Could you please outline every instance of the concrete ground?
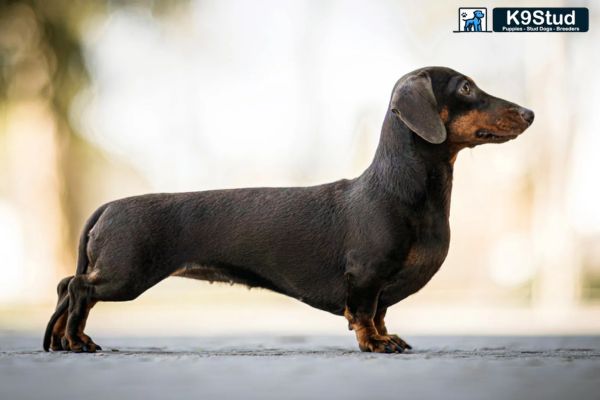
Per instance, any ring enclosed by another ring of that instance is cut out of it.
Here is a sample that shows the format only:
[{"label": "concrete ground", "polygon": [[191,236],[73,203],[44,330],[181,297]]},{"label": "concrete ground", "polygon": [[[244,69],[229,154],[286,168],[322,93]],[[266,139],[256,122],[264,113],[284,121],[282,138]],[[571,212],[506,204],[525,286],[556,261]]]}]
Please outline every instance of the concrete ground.
[{"label": "concrete ground", "polygon": [[40,338],[3,333],[0,337],[0,399],[168,399],[189,398],[212,399],[304,399],[308,398],[345,399],[429,399],[600,399],[600,337],[405,337],[414,349],[409,353],[392,355],[359,353],[352,336],[266,336],[175,338],[96,338],[105,350],[95,354],[45,353],[40,350]]}]

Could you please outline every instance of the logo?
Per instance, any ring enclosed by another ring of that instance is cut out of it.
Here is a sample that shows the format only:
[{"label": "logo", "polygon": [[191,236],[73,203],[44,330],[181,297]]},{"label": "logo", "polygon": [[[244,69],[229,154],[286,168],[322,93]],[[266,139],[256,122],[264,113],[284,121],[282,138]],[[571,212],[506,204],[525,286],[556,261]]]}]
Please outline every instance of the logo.
[{"label": "logo", "polygon": [[[524,33],[531,32],[587,32],[589,28],[589,9],[582,7],[569,8],[551,7],[529,8],[519,7],[500,7],[492,9],[493,21],[493,32],[514,32]],[[455,33],[468,32],[472,33],[483,32],[492,32],[489,28],[487,7],[459,7],[458,12],[458,27]]]},{"label": "logo", "polygon": [[589,12],[587,8],[494,8],[493,13],[493,28],[494,32],[587,32],[589,28]]},{"label": "logo", "polygon": [[492,32],[488,30],[487,12],[487,8],[483,7],[462,7],[458,9],[458,30],[453,32]]}]

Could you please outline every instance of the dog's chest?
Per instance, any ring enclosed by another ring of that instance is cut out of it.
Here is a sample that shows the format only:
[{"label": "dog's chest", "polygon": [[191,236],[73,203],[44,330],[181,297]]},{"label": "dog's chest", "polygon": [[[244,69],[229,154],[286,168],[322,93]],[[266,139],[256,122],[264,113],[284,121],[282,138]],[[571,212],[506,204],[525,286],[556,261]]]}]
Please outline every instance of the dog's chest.
[{"label": "dog's chest", "polygon": [[411,248],[405,260],[403,268],[399,274],[398,278],[407,280],[414,279],[418,283],[423,280],[424,285],[437,271],[445,259],[449,246],[449,240],[443,240],[433,240],[425,242],[416,242]]},{"label": "dog's chest", "polygon": [[388,303],[393,304],[418,291],[428,282],[439,269],[445,260],[449,248],[450,236],[450,230],[447,218],[442,218],[433,225],[424,227],[411,246],[400,270],[396,275],[391,283],[384,291],[384,300]]}]

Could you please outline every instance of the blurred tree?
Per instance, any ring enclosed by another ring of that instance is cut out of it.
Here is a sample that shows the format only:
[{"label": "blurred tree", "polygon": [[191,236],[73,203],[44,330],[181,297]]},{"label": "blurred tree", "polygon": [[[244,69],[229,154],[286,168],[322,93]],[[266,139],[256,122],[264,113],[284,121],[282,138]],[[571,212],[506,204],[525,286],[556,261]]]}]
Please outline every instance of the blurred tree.
[{"label": "blurred tree", "polygon": [[[44,253],[56,258],[45,262],[60,266],[60,276],[72,271],[79,226],[89,210],[84,209],[82,198],[95,182],[89,180],[90,157],[101,157],[100,151],[78,134],[70,118],[71,105],[77,94],[90,83],[90,78],[84,58],[82,40],[87,21],[92,17],[103,16],[120,7],[147,7],[157,16],[165,12],[172,6],[183,2],[155,1],[146,2],[48,0],[0,0],[0,141],[5,144],[0,152],[5,153],[0,161],[0,177],[10,176],[10,172],[2,172],[13,169],[12,181],[27,181],[12,184],[15,200],[41,231],[35,236],[45,242],[38,245],[49,247]],[[1,183],[0,194],[10,192],[8,183]],[[24,125],[14,120],[35,120],[43,122]]]}]

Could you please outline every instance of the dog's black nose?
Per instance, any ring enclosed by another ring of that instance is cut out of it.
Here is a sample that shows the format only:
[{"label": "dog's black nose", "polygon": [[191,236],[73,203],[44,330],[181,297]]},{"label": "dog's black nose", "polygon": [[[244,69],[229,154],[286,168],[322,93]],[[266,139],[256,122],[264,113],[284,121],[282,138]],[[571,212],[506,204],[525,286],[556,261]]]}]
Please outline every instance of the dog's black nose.
[{"label": "dog's black nose", "polygon": [[530,124],[533,122],[534,118],[535,115],[533,111],[525,108],[521,108],[520,110],[520,114],[523,119],[529,124]]}]

